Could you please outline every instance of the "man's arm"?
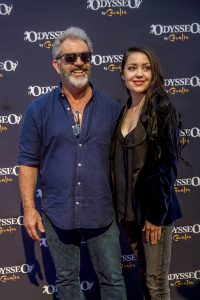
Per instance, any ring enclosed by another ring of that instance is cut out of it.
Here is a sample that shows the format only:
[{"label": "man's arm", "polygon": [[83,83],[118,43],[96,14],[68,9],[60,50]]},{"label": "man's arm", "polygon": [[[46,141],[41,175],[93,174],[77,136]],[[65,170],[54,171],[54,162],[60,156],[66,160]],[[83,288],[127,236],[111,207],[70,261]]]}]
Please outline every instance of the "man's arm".
[{"label": "man's arm", "polygon": [[21,165],[19,171],[19,185],[22,201],[24,213],[24,225],[30,237],[35,240],[40,240],[37,230],[41,232],[45,231],[42,221],[42,219],[39,213],[35,208],[34,198],[37,179],[38,168],[34,167],[33,167]]}]

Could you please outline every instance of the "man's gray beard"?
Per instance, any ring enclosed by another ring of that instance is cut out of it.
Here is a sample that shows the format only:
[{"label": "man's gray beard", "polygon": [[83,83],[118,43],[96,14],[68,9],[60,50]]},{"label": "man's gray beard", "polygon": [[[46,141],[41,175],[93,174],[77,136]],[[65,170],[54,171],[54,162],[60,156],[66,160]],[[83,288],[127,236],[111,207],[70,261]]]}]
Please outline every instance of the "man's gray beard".
[{"label": "man's gray beard", "polygon": [[86,75],[82,78],[76,78],[73,76],[68,76],[68,78],[67,78],[70,84],[71,84],[75,87],[77,88],[81,88],[85,86],[86,85],[87,85],[89,78],[88,80],[88,75]]},{"label": "man's gray beard", "polygon": [[65,71],[61,68],[60,69],[62,77],[66,80],[72,85],[77,88],[81,88],[85,86],[85,84],[86,86],[89,80],[89,78],[88,74],[84,74],[86,75],[82,78],[76,78],[72,75],[71,75]]}]

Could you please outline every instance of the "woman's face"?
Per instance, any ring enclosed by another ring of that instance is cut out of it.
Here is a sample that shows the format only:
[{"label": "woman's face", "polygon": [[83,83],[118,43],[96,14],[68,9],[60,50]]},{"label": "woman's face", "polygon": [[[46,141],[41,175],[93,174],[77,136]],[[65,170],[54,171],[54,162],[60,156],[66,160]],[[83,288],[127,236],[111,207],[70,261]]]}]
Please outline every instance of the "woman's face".
[{"label": "woman's face", "polygon": [[150,63],[149,59],[147,55],[141,52],[132,52],[134,53],[130,53],[127,59],[123,70],[121,76],[124,81],[127,88],[130,92],[132,94],[145,94],[150,85],[150,84],[152,80],[152,72]]}]

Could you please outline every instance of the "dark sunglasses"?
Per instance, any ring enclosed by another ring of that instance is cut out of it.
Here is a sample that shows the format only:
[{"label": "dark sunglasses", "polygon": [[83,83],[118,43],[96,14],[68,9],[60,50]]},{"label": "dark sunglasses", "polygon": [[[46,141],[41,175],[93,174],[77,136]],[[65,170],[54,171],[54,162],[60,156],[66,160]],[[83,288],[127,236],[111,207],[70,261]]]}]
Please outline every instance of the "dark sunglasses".
[{"label": "dark sunglasses", "polygon": [[62,59],[60,60],[62,60],[66,63],[71,63],[71,64],[75,62],[79,56],[81,60],[85,63],[86,63],[90,62],[92,57],[92,53],[90,52],[80,52],[78,53],[65,53],[57,57],[56,56],[56,60]]}]

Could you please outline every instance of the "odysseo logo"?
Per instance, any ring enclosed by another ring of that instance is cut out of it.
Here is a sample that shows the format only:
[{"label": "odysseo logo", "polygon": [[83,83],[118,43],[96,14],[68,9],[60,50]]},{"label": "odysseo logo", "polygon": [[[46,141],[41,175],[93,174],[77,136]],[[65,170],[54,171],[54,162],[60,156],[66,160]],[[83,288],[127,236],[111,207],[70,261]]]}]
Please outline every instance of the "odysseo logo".
[{"label": "odysseo logo", "polygon": [[133,9],[138,9],[140,6],[142,2],[142,0],[87,0],[87,9],[89,9],[93,11],[96,11],[101,9],[101,13],[102,15],[110,17],[115,16],[123,16],[128,14],[128,10]]},{"label": "odysseo logo", "polygon": [[21,216],[14,218],[10,218],[0,219],[0,226],[4,226],[17,225],[22,226],[23,224],[23,216]]},{"label": "odysseo logo", "polygon": [[[191,139],[192,138],[197,139],[195,138],[200,138],[200,129],[198,127],[194,127],[192,128],[188,128],[180,131],[180,140],[181,144],[189,143]],[[187,139],[185,135],[185,133],[187,135]]]},{"label": "odysseo logo", "polygon": [[18,66],[18,61],[12,62],[14,61],[8,60],[7,60],[3,62],[0,62],[0,70],[3,70],[8,72],[15,71],[17,66]]},{"label": "odysseo logo", "polygon": [[47,239],[45,238],[41,238],[40,241],[40,246],[43,247],[48,248]]},{"label": "odysseo logo", "polygon": [[[52,285],[44,285],[43,288],[43,294],[46,294],[51,295],[57,293],[57,289],[56,286]],[[58,297],[57,294],[56,297]]]},{"label": "odysseo logo", "polygon": [[42,196],[42,190],[38,188],[35,193],[35,197],[38,198],[40,198],[41,200]]},{"label": "odysseo logo", "polygon": [[189,286],[194,285],[194,281],[199,280],[200,278],[200,270],[195,270],[197,271],[193,271],[181,273],[173,273],[168,275],[168,280],[170,281],[170,285],[176,287],[185,286]]},{"label": "odysseo logo", "polygon": [[0,133],[1,133],[8,130],[8,125],[19,125],[20,122],[22,118],[22,117],[21,113],[20,115],[15,114],[12,114],[8,115],[0,116]]},{"label": "odysseo logo", "polygon": [[121,261],[124,262],[128,262],[132,261],[136,262],[137,261],[137,257],[135,255],[131,254],[123,254],[125,255],[121,255]]},{"label": "odysseo logo", "polygon": [[13,182],[13,176],[18,176],[19,166],[17,165],[18,166],[10,167],[6,167],[0,168],[0,183],[9,183]]},{"label": "odysseo logo", "polygon": [[22,115],[10,114],[11,115],[0,116],[0,124],[7,124],[14,125],[19,124],[22,118]]},{"label": "odysseo logo", "polygon": [[199,234],[200,232],[200,224],[195,224],[193,225],[188,225],[176,227],[173,228],[172,232],[173,236],[172,234],[173,241],[177,242],[180,241],[186,241],[190,239],[191,239],[193,234]]},{"label": "odysseo logo", "polygon": [[152,24],[150,27],[150,34],[153,34],[157,36],[164,36],[164,40],[172,42],[181,41],[185,41],[189,40],[191,35],[200,33],[200,24],[198,23],[194,23],[190,24],[174,25],[170,25]]},{"label": "odysseo logo", "polygon": [[23,216],[18,216],[20,217],[12,218],[14,217],[10,218],[0,219],[0,236],[2,236],[4,234],[9,234],[13,233],[17,231],[17,227],[19,226],[23,226]]},{"label": "odysseo logo", "polygon": [[34,43],[39,41],[40,42],[39,45],[41,47],[48,48],[52,48],[52,40],[53,40],[58,36],[64,32],[65,31],[58,31],[44,32],[26,31],[25,30],[24,36],[24,40],[29,42]]},{"label": "odysseo logo", "polygon": [[28,89],[28,95],[31,95],[36,97],[41,95],[46,94],[56,88],[58,86],[48,86],[44,87],[36,86],[29,86]]},{"label": "odysseo logo", "polygon": [[[43,288],[43,294],[47,294],[51,295],[53,294],[57,294],[57,290],[56,286],[52,285],[44,285]],[[90,291],[92,288],[94,284],[94,282],[82,281],[80,285],[81,289],[82,290],[86,291],[86,290]],[[58,295],[55,296],[58,297]]]},{"label": "odysseo logo", "polygon": [[4,15],[10,15],[13,8],[13,7],[12,3],[11,5],[6,5],[8,4],[1,3],[0,6],[0,15],[6,16]]},{"label": "odysseo logo", "polygon": [[33,271],[34,267],[33,263],[32,265],[26,264],[24,264],[20,266],[14,266],[0,267],[0,282],[6,283],[7,282],[13,282],[20,279],[19,273],[25,274],[30,273]]},{"label": "odysseo logo", "polygon": [[96,66],[104,65],[104,67],[103,67],[105,71],[115,72],[116,71],[120,71],[121,69],[120,63],[121,63],[123,56],[122,54],[105,55],[95,54],[96,55],[92,55],[92,64]]},{"label": "odysseo logo", "polygon": [[22,115],[10,114],[11,115],[4,116],[0,116],[0,133],[1,133],[8,130],[8,126],[19,125],[20,122],[22,118]]},{"label": "odysseo logo", "polygon": [[164,82],[167,92],[173,95],[178,94],[182,94],[189,93],[190,90],[188,89],[191,87],[193,88],[200,87],[200,78],[197,76],[193,76],[191,77],[185,78],[181,78],[165,79]]},{"label": "odysseo logo", "polygon": [[131,269],[135,267],[136,266],[137,258],[134,254],[123,254],[125,255],[121,255],[121,264],[122,268],[126,268]]},{"label": "odysseo logo", "polygon": [[186,133],[188,137],[197,138],[199,138],[200,136],[200,130],[198,127],[194,127],[190,129],[183,129],[185,130],[180,132],[180,136],[184,136],[184,132]]},{"label": "odysseo logo", "polygon": [[20,266],[0,267],[0,274],[4,274],[2,275],[9,274],[18,273],[22,273],[26,274],[27,273],[31,273],[34,267],[34,265],[32,265],[24,264]]},{"label": "odysseo logo", "polygon": [[200,186],[200,178],[196,176],[197,177],[187,178],[178,178],[175,182],[174,186],[175,190],[175,192],[180,193],[186,193],[191,191],[191,187],[196,187]]},{"label": "odysseo logo", "polygon": [[[9,72],[15,72],[18,65],[18,61],[15,61],[15,62],[11,60],[7,60],[2,62],[0,60],[0,71]],[[4,76],[1,72],[0,74],[0,78],[3,78]]]},{"label": "odysseo logo", "polygon": [[17,165],[18,166],[10,167],[0,168],[0,176],[5,175],[13,175],[18,176],[18,172],[19,166]]},{"label": "odysseo logo", "polygon": [[94,284],[93,280],[92,282],[84,281],[82,281],[80,285],[81,289],[82,290],[86,291],[87,290],[91,290]]}]

